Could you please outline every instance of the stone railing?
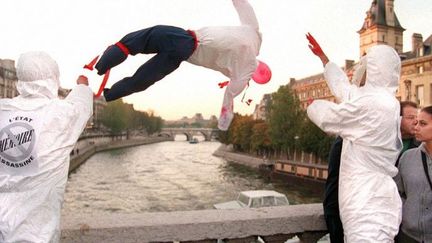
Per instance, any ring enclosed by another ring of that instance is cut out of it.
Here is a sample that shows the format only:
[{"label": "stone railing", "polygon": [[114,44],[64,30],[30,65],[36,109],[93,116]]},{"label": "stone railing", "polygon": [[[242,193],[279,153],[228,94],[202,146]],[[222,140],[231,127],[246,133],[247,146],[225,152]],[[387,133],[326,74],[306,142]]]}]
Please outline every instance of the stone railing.
[{"label": "stone railing", "polygon": [[62,218],[62,234],[61,243],[78,242],[120,242],[124,243],[135,242],[216,242],[218,238],[228,242],[255,242],[258,235],[266,242],[284,242],[297,236],[302,243],[314,243],[327,233],[321,204],[306,204],[300,205],[261,208],[257,209],[217,210],[186,211],[133,214],[81,215]]}]

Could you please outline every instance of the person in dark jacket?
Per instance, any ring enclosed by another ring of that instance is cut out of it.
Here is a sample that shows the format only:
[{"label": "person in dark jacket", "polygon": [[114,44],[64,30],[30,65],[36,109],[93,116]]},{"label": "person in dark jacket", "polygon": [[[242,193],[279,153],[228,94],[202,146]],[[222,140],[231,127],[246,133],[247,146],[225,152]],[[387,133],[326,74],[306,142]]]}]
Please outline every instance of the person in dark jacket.
[{"label": "person in dark jacket", "polygon": [[338,196],[338,188],[339,174],[340,162],[343,140],[342,138],[338,136],[333,143],[329,153],[328,162],[328,176],[326,181],[325,190],[325,197],[323,203],[325,221],[329,232],[331,243],[344,243],[344,236],[342,223],[340,217],[339,211]]}]

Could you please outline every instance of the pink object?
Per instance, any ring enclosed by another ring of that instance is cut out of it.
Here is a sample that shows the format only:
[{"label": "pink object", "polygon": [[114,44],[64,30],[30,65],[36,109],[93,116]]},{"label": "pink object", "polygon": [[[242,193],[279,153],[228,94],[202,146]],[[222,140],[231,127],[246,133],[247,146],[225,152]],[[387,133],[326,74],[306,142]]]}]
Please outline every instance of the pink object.
[{"label": "pink object", "polygon": [[258,60],[258,65],[252,77],[252,78],[256,83],[261,84],[265,84],[270,81],[272,74],[272,73],[268,65],[263,62]]}]

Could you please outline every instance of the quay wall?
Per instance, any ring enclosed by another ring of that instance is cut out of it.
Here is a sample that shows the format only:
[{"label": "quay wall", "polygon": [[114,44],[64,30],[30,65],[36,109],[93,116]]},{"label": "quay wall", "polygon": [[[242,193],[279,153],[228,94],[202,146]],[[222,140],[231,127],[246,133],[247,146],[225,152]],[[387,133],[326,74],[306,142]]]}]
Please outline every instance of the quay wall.
[{"label": "quay wall", "polygon": [[227,161],[251,167],[259,170],[262,175],[270,179],[278,179],[283,180],[290,184],[300,185],[309,188],[318,193],[324,194],[324,188],[327,176],[327,166],[323,165],[308,163],[300,163],[289,160],[269,160],[252,156],[252,155],[233,152],[232,147],[225,145],[221,145],[213,154],[214,156],[223,158]]},{"label": "quay wall", "polygon": [[115,149],[149,144],[162,142],[167,141],[171,141],[171,138],[163,137],[128,137],[125,135],[117,136],[101,135],[99,136],[82,136],[76,144],[71,154],[70,164],[69,169],[69,173],[73,172],[77,168],[93,155],[98,152]]},{"label": "quay wall", "polygon": [[270,163],[262,158],[260,158],[254,157],[250,155],[237,153],[232,151],[229,146],[225,145],[221,145],[213,154],[214,156],[223,158],[228,161],[233,162],[247,166],[258,169],[260,165]]}]

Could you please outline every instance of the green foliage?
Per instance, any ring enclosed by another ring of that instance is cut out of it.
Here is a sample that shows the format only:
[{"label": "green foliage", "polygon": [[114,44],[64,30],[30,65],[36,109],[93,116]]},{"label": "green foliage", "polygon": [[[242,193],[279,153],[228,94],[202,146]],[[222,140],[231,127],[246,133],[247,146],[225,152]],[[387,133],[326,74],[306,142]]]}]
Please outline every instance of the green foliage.
[{"label": "green foliage", "polygon": [[270,151],[283,152],[287,152],[293,149],[303,150],[304,152],[316,154],[320,158],[327,159],[330,147],[334,138],[326,134],[309,120],[306,116],[305,111],[300,108],[300,103],[298,98],[289,86],[281,86],[277,92],[272,94],[272,98],[267,107],[269,108],[267,121],[255,120],[250,116],[243,116],[235,113],[233,121],[228,131],[219,133],[219,140],[225,144],[232,144],[235,150],[246,152],[255,152],[260,155],[266,154]]},{"label": "green foliage", "polygon": [[334,139],[334,137],[328,135],[319,128],[308,119],[304,123],[299,141],[300,148],[304,151],[308,153],[314,153],[319,157],[323,159],[327,159],[331,145]]},{"label": "green foliage", "polygon": [[254,151],[259,152],[264,150],[267,151],[271,146],[271,140],[269,132],[269,128],[266,122],[261,120],[258,120],[254,125],[252,128],[251,145],[251,149]]},{"label": "green foliage", "polygon": [[161,131],[161,129],[163,126],[163,121],[161,117],[158,117],[153,114],[153,112],[149,112],[151,113],[149,114],[145,112],[140,112],[146,114],[146,117],[141,120],[141,121],[144,125],[144,127],[146,130],[148,134],[153,134]]},{"label": "green foliage", "polygon": [[245,152],[249,152],[251,147],[251,139],[253,132],[252,128],[256,122],[256,121],[253,120],[252,116],[242,116],[240,121],[237,125],[237,131],[235,134],[237,135],[235,139],[237,141],[237,145],[241,148],[241,150]]},{"label": "green foliage", "polygon": [[123,132],[127,130],[146,130],[148,134],[152,134],[160,131],[163,124],[163,120],[159,117],[154,116],[153,113],[149,114],[146,112],[138,111],[134,110],[133,106],[125,103],[120,99],[108,103],[102,114],[101,119],[102,124],[111,130],[112,133],[115,134]]},{"label": "green foliage", "polygon": [[295,148],[295,137],[299,135],[305,115],[304,111],[300,107],[300,103],[297,97],[288,85],[284,86],[281,86],[277,92],[273,93],[269,112],[269,122],[270,136],[273,147],[277,150],[287,151],[291,148]]},{"label": "green foliage", "polygon": [[125,105],[121,99],[119,99],[108,103],[101,116],[101,120],[102,124],[109,128],[113,134],[119,133],[125,130],[128,126],[131,120],[130,113],[126,108],[125,110]]}]

